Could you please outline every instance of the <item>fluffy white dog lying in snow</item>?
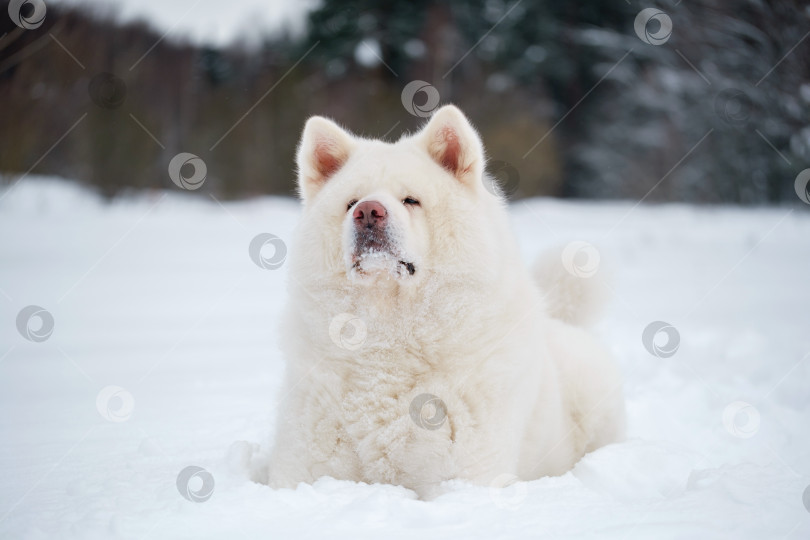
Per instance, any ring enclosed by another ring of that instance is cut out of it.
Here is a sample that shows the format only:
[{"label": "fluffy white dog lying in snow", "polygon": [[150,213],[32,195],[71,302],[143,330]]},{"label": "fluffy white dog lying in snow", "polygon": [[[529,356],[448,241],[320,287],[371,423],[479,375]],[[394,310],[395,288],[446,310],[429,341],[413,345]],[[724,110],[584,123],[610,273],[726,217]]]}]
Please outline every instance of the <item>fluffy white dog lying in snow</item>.
[{"label": "fluffy white dog lying in snow", "polygon": [[594,315],[596,279],[579,278],[566,272],[559,257],[547,257],[536,268],[534,279],[523,265],[507,217],[504,200],[486,188],[484,149],[476,132],[458,108],[446,106],[437,111],[422,130],[393,144],[355,137],[327,119],[315,116],[307,122],[298,152],[299,187],[305,210],[290,259],[290,296],[283,332],[287,369],[267,481],[273,487],[290,487],[325,476],[356,481],[402,485],[427,498],[438,495],[442,481],[458,478],[485,485],[506,477],[527,480],[567,472],[585,453],[623,437],[624,408],[619,371],[604,349],[580,326]]}]

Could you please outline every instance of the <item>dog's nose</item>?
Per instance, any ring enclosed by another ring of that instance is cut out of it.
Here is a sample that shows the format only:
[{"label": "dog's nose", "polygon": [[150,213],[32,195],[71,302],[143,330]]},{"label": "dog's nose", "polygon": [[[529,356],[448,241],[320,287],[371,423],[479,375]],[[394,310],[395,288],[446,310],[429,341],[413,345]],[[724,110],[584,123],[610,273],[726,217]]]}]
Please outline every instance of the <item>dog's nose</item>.
[{"label": "dog's nose", "polygon": [[355,206],[353,213],[356,228],[371,228],[384,225],[387,218],[387,213],[385,207],[380,203],[376,201],[363,201]]}]

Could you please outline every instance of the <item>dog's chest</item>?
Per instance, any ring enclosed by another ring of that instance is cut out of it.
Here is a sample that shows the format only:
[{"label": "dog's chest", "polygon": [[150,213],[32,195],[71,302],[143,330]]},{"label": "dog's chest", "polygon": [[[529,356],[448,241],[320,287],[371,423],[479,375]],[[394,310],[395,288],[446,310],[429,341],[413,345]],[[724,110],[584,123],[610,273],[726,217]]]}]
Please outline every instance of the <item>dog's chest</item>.
[{"label": "dog's chest", "polygon": [[417,377],[413,370],[390,363],[383,365],[377,361],[368,365],[354,366],[346,370],[340,413],[346,430],[352,439],[359,440],[367,436],[374,431],[386,428],[408,412],[406,396],[417,383]]}]

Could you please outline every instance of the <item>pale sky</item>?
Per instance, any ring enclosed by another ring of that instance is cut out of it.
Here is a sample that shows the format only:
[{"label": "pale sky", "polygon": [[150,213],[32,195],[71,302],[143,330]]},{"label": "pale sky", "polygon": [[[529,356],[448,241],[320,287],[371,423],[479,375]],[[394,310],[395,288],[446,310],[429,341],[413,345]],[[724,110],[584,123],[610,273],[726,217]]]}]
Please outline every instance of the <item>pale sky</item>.
[{"label": "pale sky", "polygon": [[47,0],[46,5],[63,4],[82,4],[111,10],[123,20],[138,18],[146,19],[162,33],[171,30],[167,36],[186,36],[199,43],[226,44],[237,38],[250,42],[269,30],[285,28],[297,33],[303,30],[306,13],[313,7],[319,4],[319,0]]}]

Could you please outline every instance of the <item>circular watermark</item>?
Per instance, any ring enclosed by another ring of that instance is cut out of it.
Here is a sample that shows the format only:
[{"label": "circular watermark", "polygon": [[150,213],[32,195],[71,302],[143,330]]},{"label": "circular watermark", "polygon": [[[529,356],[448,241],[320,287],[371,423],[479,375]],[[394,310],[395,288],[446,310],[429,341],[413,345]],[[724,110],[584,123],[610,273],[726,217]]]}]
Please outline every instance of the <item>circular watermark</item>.
[{"label": "circular watermark", "polygon": [[714,109],[717,115],[726,123],[733,126],[743,126],[748,123],[753,107],[753,102],[749,96],[741,90],[734,88],[728,88],[718,93],[714,100]]},{"label": "circular watermark", "polygon": [[808,485],[804,491],[803,494],[802,499],[804,506],[809,513],[810,511],[810,485]]},{"label": "circular watermark", "polygon": [[647,351],[651,354],[659,358],[671,358],[677,351],[680,344],[680,335],[677,329],[669,323],[661,321],[654,321],[646,326],[642,334],[642,342]]},{"label": "circular watermark", "polygon": [[44,0],[10,0],[8,7],[8,12],[11,19],[18,27],[25,29],[35,29],[40,27],[45,20],[47,8]]},{"label": "circular watermark", "polygon": [[340,348],[352,351],[359,349],[365,342],[367,335],[367,328],[363,320],[355,315],[350,313],[342,313],[332,318],[329,327],[329,335],[332,341]]},{"label": "circular watermark", "polygon": [[527,483],[521,481],[516,475],[509,473],[504,473],[495,477],[489,484],[489,495],[495,506],[501,509],[515,510],[524,502],[527,497],[528,491]]},{"label": "circular watermark", "polygon": [[102,389],[97,396],[96,402],[96,406],[99,413],[104,419],[113,422],[123,422],[129,419],[134,409],[134,399],[131,393],[119,386],[111,385]]},{"label": "circular watermark", "polygon": [[725,407],[722,417],[724,426],[728,433],[739,438],[751,438],[758,432],[760,424],[760,412],[752,405],[743,401],[735,401]]},{"label": "circular watermark", "polygon": [[805,204],[810,204],[810,167],[800,172],[795,179],[794,186],[797,195]]},{"label": "circular watermark", "polygon": [[176,485],[179,492],[188,501],[200,503],[209,500],[213,494],[215,483],[213,475],[204,468],[197,466],[188,466],[181,470],[176,479]]},{"label": "circular watermark", "polygon": [[88,86],[88,90],[91,100],[99,107],[110,110],[118,108],[125,101],[127,93],[127,88],[125,82],[120,78],[111,73],[103,72],[94,76],[90,81]]},{"label": "circular watermark", "polygon": [[518,189],[520,178],[518,170],[508,162],[499,160],[488,161],[487,167],[489,174],[485,174],[483,178],[484,187],[491,193],[495,195],[502,195],[507,198],[511,198]]},{"label": "circular watermark", "polygon": [[562,252],[562,263],[567,272],[575,276],[581,278],[589,278],[595,275],[598,271],[601,259],[599,252],[592,244],[584,241],[574,241],[567,244]]},{"label": "circular watermark", "polygon": [[[423,118],[429,117],[439,104],[440,100],[440,95],[437,89],[429,83],[421,80],[415,80],[407,84],[404,88],[401,94],[401,100],[404,107],[409,113],[415,116]],[[421,104],[416,104],[416,96],[419,94],[425,94],[425,101]]]},{"label": "circular watermark", "polygon": [[666,13],[656,8],[645,8],[638,13],[634,21],[634,26],[635,32],[639,38],[646,43],[657,46],[662,45],[670,39],[672,32],[672,20]]},{"label": "circular watermark", "polygon": [[[251,259],[259,268],[274,270],[279,268],[284,264],[287,254],[287,247],[283,240],[277,236],[269,233],[260,233],[251,240],[248,251]],[[269,257],[262,251],[268,246],[272,246],[273,252]]]},{"label": "circular watermark", "polygon": [[29,305],[21,310],[18,314],[16,320],[16,324],[18,331],[23,338],[33,342],[44,342],[52,335],[54,327],[54,319],[50,312],[39,306],[33,305]]},{"label": "circular watermark", "polygon": [[447,411],[445,403],[435,395],[425,393],[419,395],[411,401],[409,410],[411,418],[416,425],[424,429],[433,430],[439,429],[444,423],[447,417]]},{"label": "circular watermark", "polygon": [[184,190],[196,190],[202,187],[207,175],[207,167],[204,161],[193,153],[181,152],[172,158],[168,167],[168,173],[174,184]]}]

